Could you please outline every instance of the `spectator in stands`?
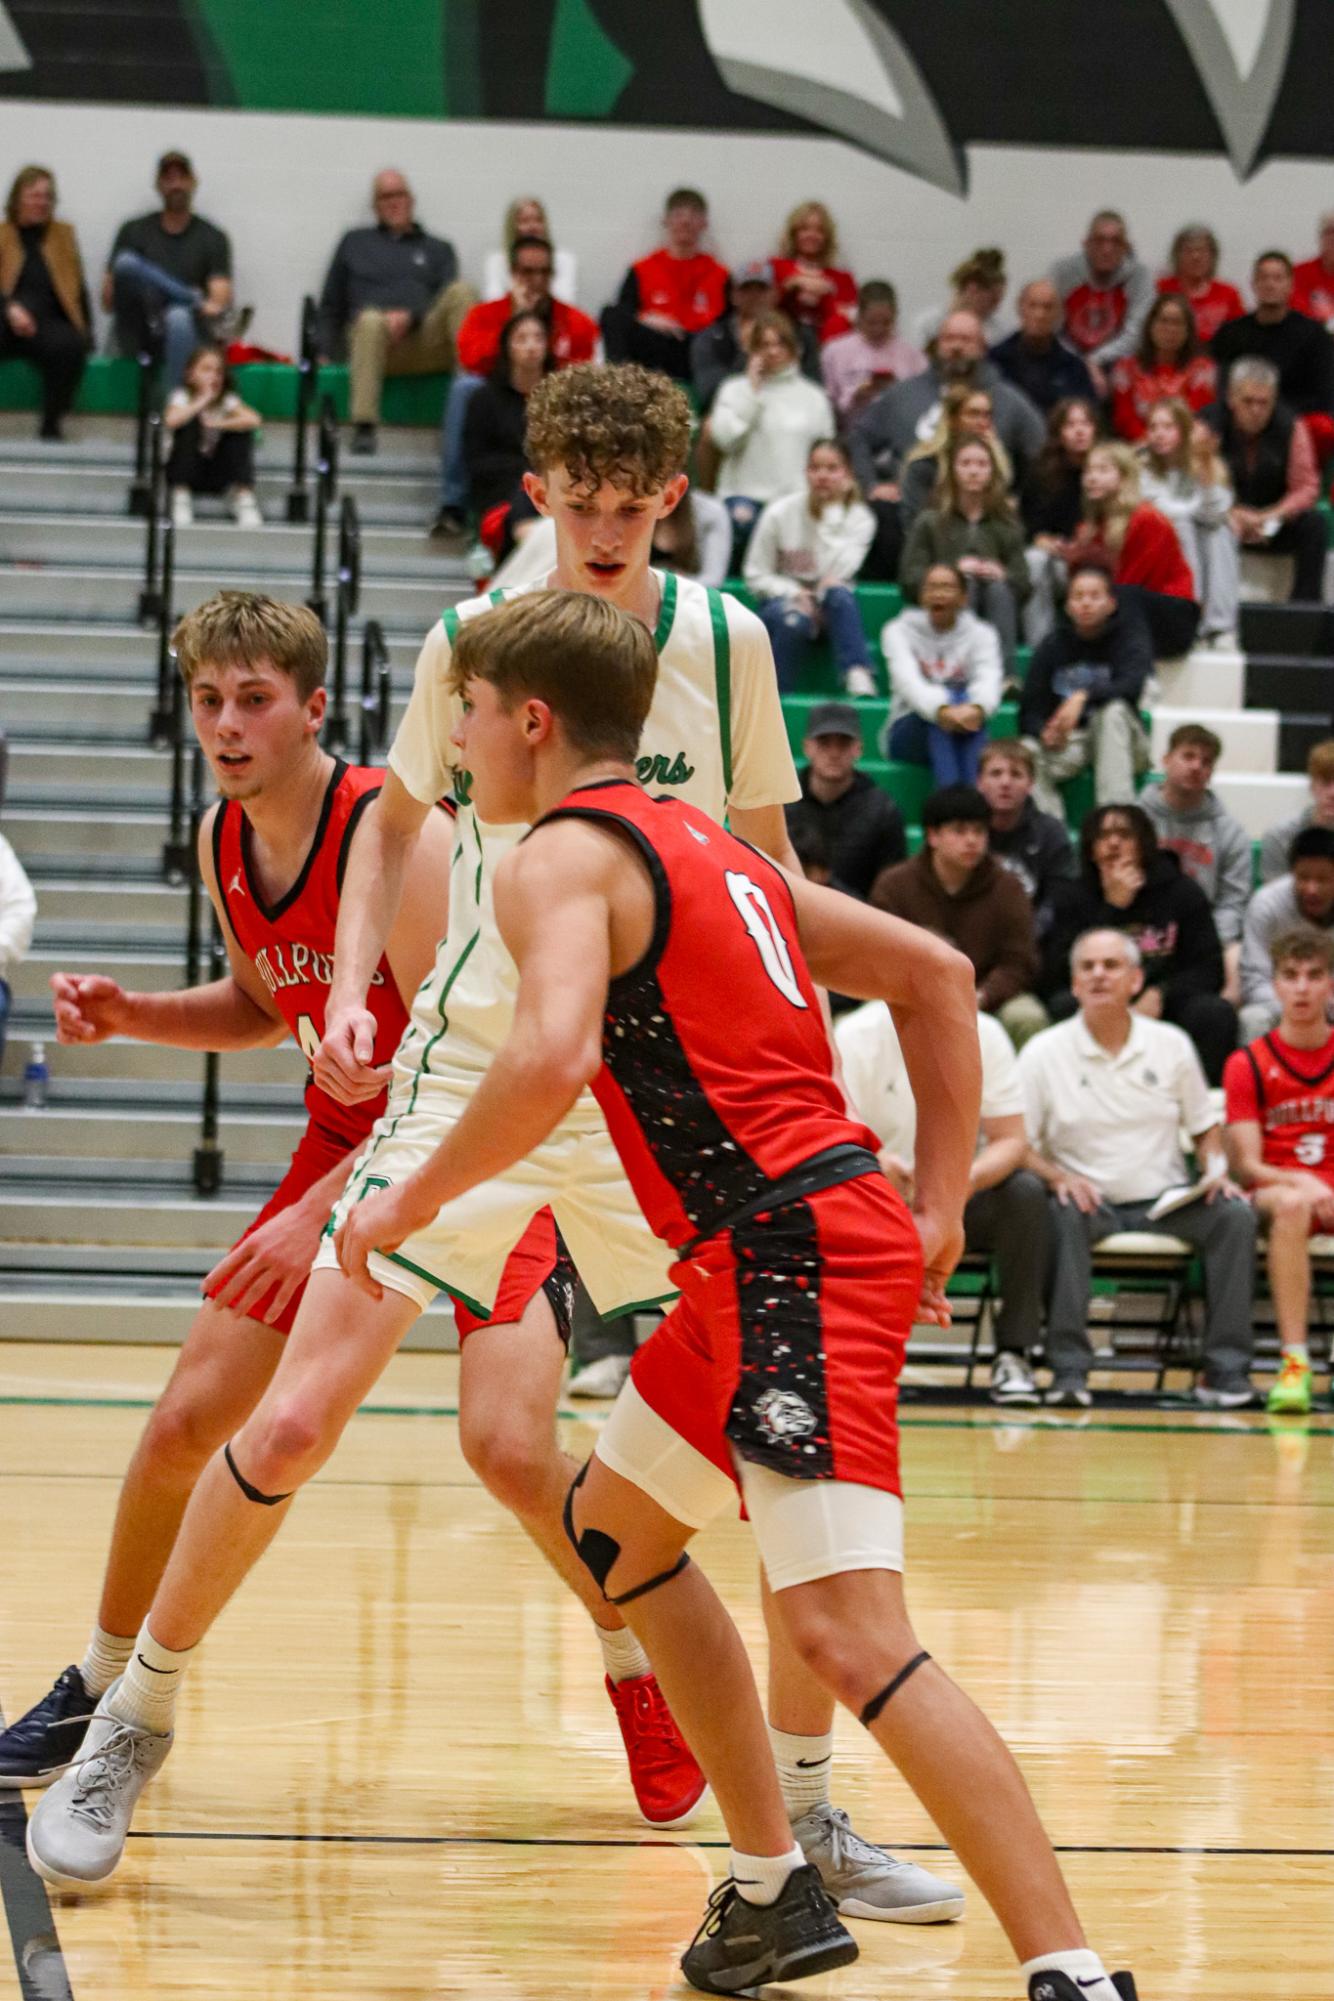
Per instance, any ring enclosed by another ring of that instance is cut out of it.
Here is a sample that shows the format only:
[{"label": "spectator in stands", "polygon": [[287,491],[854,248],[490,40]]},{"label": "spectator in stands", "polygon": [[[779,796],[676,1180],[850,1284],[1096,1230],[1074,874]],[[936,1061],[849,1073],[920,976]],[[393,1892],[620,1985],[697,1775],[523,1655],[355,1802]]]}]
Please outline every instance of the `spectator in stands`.
[{"label": "spectator in stands", "polygon": [[1177,232],[1170,250],[1170,271],[1156,282],[1159,294],[1183,296],[1191,307],[1199,339],[1207,345],[1224,322],[1242,315],[1246,309],[1238,289],[1216,276],[1221,253],[1218,240],[1211,228],[1202,224],[1188,224]]},{"label": "spectator in stands", "polygon": [[1021,291],[1018,301],[1019,328],[990,347],[990,360],[1006,380],[1044,414],[1060,402],[1073,397],[1093,401],[1096,393],[1086,361],[1068,345],[1061,332],[1064,302],[1050,277],[1031,280]]},{"label": "spectator in stands", "polygon": [[804,486],[808,458],[815,442],[833,435],[833,411],[823,390],[800,373],[798,340],[792,321],[777,312],[760,316],[752,327],[746,372],[727,378],[719,389],[709,423],[709,434],[719,455],[717,490],[727,504],[734,531],[733,564],[739,566],[762,504]]},{"label": "spectator in stands", "polygon": [[[1049,1269],[1045,1349],[1053,1373],[1046,1400],[1051,1405],[1087,1408],[1092,1402],[1087,1379],[1094,1358],[1088,1336],[1092,1247],[1121,1230],[1183,1239],[1202,1255],[1205,1273],[1204,1378],[1194,1395],[1207,1408],[1243,1408],[1253,1401],[1250,1377],[1256,1214],[1226,1178],[1220,1129],[1195,1052],[1185,1034],[1136,1006],[1143,976],[1136,942],[1119,929],[1096,928],[1073,941],[1069,972],[1078,1014],[1030,1041],[1018,1061],[1031,1149],[1028,1161],[1049,1187],[1053,1252]],[[1205,1195],[1155,1222],[1151,1208],[1167,1190],[1191,1183],[1179,1136],[1188,1133],[1198,1167],[1219,1177]]]},{"label": "spectator in stands", "polygon": [[1030,746],[1014,738],[992,740],[983,747],[977,783],[991,810],[989,852],[1020,881],[1033,906],[1037,938],[1041,945],[1053,921],[1053,885],[1075,878],[1075,858],[1066,821],[1039,809],[1032,795],[1037,764]]},{"label": "spectator in stands", "polygon": [[122,354],[149,352],[162,360],[168,389],[180,385],[187,360],[202,339],[220,343],[226,330],[232,298],[230,243],[224,232],[192,211],[197,182],[189,156],[174,148],[160,157],[155,178],[161,209],[124,222],[116,234],[102,286],[102,307],[114,315],[115,340]]},{"label": "spectator in stands", "polygon": [[821,350],[821,364],[825,386],[842,425],[850,424],[863,407],[891,385],[926,371],[927,358],[917,347],[897,334],[898,300],[894,286],[886,281],[872,280],[860,286],[854,330],[831,338]]},{"label": "spectator in stands", "polygon": [[810,446],[802,488],[769,501],[760,513],[747,547],[744,574],[771,640],[780,691],[793,692],[803,664],[821,635],[826,639],[846,694],[874,697],[877,688],[853,583],[874,537],[875,521],[859,496],[846,447],[838,440],[823,437]]},{"label": "spectator in stands", "polygon": [[[980,1129],[963,1218],[966,1250],[995,1257],[1001,1301],[993,1329],[995,1354],[991,1374],[990,1398],[997,1404],[1032,1405],[1041,1402],[1028,1357],[1039,1341],[1048,1254],[1048,1203],[1042,1183],[1028,1168],[1022,1096],[1013,1046],[995,1017],[980,1012],[977,1024],[982,1061]],[[835,1032],[845,1088],[856,1112],[880,1138],[883,1171],[907,1201],[913,1200],[917,1115],[891,1012],[884,1002],[867,1003],[841,1019]]]},{"label": "spectator in stands", "polygon": [[1279,399],[1279,374],[1272,363],[1259,357],[1243,357],[1231,368],[1225,402],[1202,413],[1202,420],[1216,435],[1235,496],[1229,519],[1242,547],[1258,555],[1291,555],[1295,561],[1291,601],[1318,602],[1323,598],[1326,539],[1324,519],[1318,511],[1319,471],[1308,429]]},{"label": "spectator in stands", "polygon": [[601,320],[606,356],[610,362],[637,361],[683,382],[690,381],[692,336],[718,319],[727,305],[728,269],[699,246],[708,226],[708,206],[700,192],[685,187],[673,190],[666,199],[663,223],[665,243],[629,268],[616,301],[604,309]]},{"label": "spectator in stands", "polygon": [[1144,787],[1137,801],[1154,826],[1160,850],[1175,854],[1184,873],[1201,888],[1209,903],[1224,956],[1223,996],[1234,1006],[1240,1002],[1240,962],[1242,927],[1252,891],[1252,859],[1250,838],[1212,790],[1212,777],[1223,747],[1220,737],[1200,723],[1185,723],[1173,729],[1162,761],[1164,777]]},{"label": "spectator in stands", "polygon": [[904,593],[918,601],[927,572],[934,563],[956,566],[966,578],[970,608],[995,626],[1007,664],[1012,659],[1018,635],[1018,610],[1031,589],[1022,534],[1011,510],[1004,468],[990,437],[963,438],[956,446],[939,490],[936,503],[916,517],[900,561]]},{"label": "spectator in stands", "polygon": [[1334,931],[1334,829],[1312,824],[1295,834],[1288,850],[1288,873],[1267,884],[1252,897],[1244,922],[1241,962],[1242,1005],[1239,1025],[1242,1043],[1249,1043],[1272,1028],[1280,1017],[1281,1005],[1272,977],[1271,947],[1279,936],[1303,925],[1322,932]]},{"label": "spectator in stands", "polygon": [[55,219],[56,191],[54,178],[48,169],[32,164],[21,169],[11,185],[0,230],[0,359],[26,359],[37,369],[42,383],[38,437],[51,442],[62,438],[62,421],[76,394],[90,342],[91,311],[77,240],[72,225]]},{"label": "spectator in stands", "polygon": [[346,232],[337,246],[326,276],[319,306],[321,350],[330,357],[346,349],[350,366],[350,414],[353,427],[352,451],[365,454],[374,453],[384,377],[418,375],[455,369],[457,332],[477,294],[458,278],[458,262],[452,243],[428,235],[416,219],[414,195],[403,173],[388,168],[376,175],[371,191],[376,223]]},{"label": "spectator in stands", "polygon": [[1033,991],[1040,967],[1032,909],[1021,885],[988,852],[990,807],[975,786],[954,785],[932,792],[922,811],[925,845],[913,859],[882,870],[871,886],[869,902],[891,914],[939,933],[969,957],[975,969],[979,1009],[996,1015],[1017,1046],[1047,1023],[1047,1013]]},{"label": "spectator in stands", "polygon": [[1049,411],[1046,440],[1020,491],[1019,509],[1028,545],[1026,558],[1033,587],[1024,612],[1025,635],[1030,646],[1036,646],[1052,628],[1067,576],[1066,557],[1081,518],[1083,503],[1083,471],[1088,455],[1101,436],[1101,412],[1095,403],[1083,397],[1063,399]]},{"label": "spectator in stands", "polygon": [[832,701],[815,704],[809,713],[801,750],[806,762],[799,774],[802,798],[784,807],[791,839],[811,835],[823,843],[830,873],[839,886],[865,901],[879,873],[906,858],[905,830],[899,808],[882,788],[856,766],[862,747],[861,717],[849,703]]},{"label": "spectator in stands", "polygon": [[1002,312],[1002,303],[1007,284],[1004,255],[998,247],[982,247],[973,252],[950,273],[951,299],[943,306],[929,308],[918,316],[914,326],[914,338],[924,348],[934,339],[946,317],[954,311],[965,311],[974,315],[981,324],[986,345],[991,348],[1008,336],[1014,328],[1014,315]]},{"label": "spectator in stands", "polygon": [[14,973],[26,955],[32,942],[37,906],[34,891],[23,867],[7,839],[0,835],[0,1059],[3,1058],[11,1001],[11,984]]},{"label": "spectator in stands", "polygon": [[959,567],[942,561],[927,569],[921,588],[919,608],[907,607],[885,625],[880,639],[890,678],[891,704],[886,731],[886,753],[892,759],[930,766],[935,786],[976,785],[988,721],[1000,702],[1003,675],[1000,646],[995,627],[967,609],[967,582]]},{"label": "spectator in stands", "polygon": [[1262,838],[1260,857],[1260,875],[1262,884],[1267,884],[1288,873],[1290,844],[1298,833],[1311,826],[1334,829],[1334,737],[1316,744],[1308,754],[1307,763],[1310,797],[1302,811],[1267,831]]},{"label": "spectator in stands", "polygon": [[1102,210],[1092,218],[1080,253],[1057,260],[1050,274],[1062,298],[1065,336],[1087,362],[1099,397],[1106,398],[1112,364],[1135,351],[1142,323],[1153,297],[1153,281],[1147,268],[1134,256],[1124,219],[1118,211]]},{"label": "spectator in stands", "polygon": [[1145,434],[1149,409],[1156,402],[1169,398],[1181,399],[1195,412],[1214,401],[1217,384],[1217,365],[1202,348],[1188,303],[1176,295],[1161,295],[1148,310],[1136,352],[1117,361],[1112,368],[1112,428],[1118,437],[1137,443]]},{"label": "spectator in stands", "polygon": [[1235,642],[1239,605],[1239,543],[1230,517],[1234,498],[1228,472],[1213,434],[1204,424],[1195,424],[1190,409],[1180,400],[1164,400],[1151,405],[1144,442],[1139,450],[1141,496],[1171,521],[1194,580],[1194,594],[1201,604],[1200,632],[1208,640]]},{"label": "spectator in stands", "polygon": [[[778,295],[771,263],[761,259],[736,268],[730,280],[730,305],[720,318],[694,335],[690,346],[691,382],[699,413],[706,416],[725,377],[745,370],[751,333],[757,319],[776,310]],[[821,357],[819,343],[811,327],[796,325],[801,372],[817,383],[821,382]]]},{"label": "spectator in stands", "polygon": [[[514,245],[521,236],[535,236],[554,244],[554,237],[545,206],[538,196],[519,196],[508,205],[503,222],[501,245],[486,255],[483,276],[483,295],[487,300],[498,298],[505,293],[510,283]],[[550,289],[557,298],[574,304],[577,297],[577,258],[569,249],[555,248],[553,252],[554,274]]]},{"label": "spectator in stands", "polygon": [[430,532],[446,538],[461,534],[466,527],[465,512],[470,498],[464,437],[468,407],[480,384],[490,376],[500,355],[502,334],[516,314],[537,314],[544,322],[548,354],[553,368],[594,360],[599,346],[598,324],[578,309],[551,294],[555,252],[544,237],[520,236],[511,248],[509,288],[502,296],[471,306],[457,329],[456,344],[458,368],[449,385],[443,414],[441,505]]},{"label": "spectator in stands", "polygon": [[1041,809],[1064,818],[1059,787],[1091,764],[1098,804],[1134,798],[1136,771],[1148,768],[1148,747],[1138,713],[1144,684],[1153,668],[1152,641],[1141,609],[1133,603],[1119,604],[1104,565],[1076,560],[1071,568],[1063,613],[1032,654],[1021,697],[1020,729],[1036,758],[1035,796]]},{"label": "spectator in stands", "polygon": [[1220,1082],[1225,1059],[1237,1043],[1237,1014],[1222,994],[1224,964],[1217,930],[1206,893],[1184,873],[1177,855],[1159,850],[1154,824],[1139,804],[1119,803],[1094,808],[1081,829],[1080,873],[1072,882],[1055,886],[1043,984],[1054,1019],[1064,1018],[1075,1005],[1065,984],[1070,949],[1080,934],[1093,928],[1124,931],[1136,941],[1143,980],[1134,1005],[1138,1012],[1174,1023],[1192,1037],[1211,1085]]},{"label": "spectator in stands", "polygon": [[797,324],[811,327],[822,344],[851,330],[857,306],[857,284],[850,271],[837,266],[838,247],[836,226],[828,208],[819,201],[806,201],[792,211],[786,221],[779,254],[774,260],[774,273],[779,292],[778,306]]},{"label": "spectator in stands", "polygon": [[1334,212],[1327,212],[1320,219],[1318,256],[1295,265],[1293,273],[1293,289],[1291,301],[1293,309],[1317,321],[1327,329],[1334,331]]},{"label": "spectator in stands", "polygon": [[931,504],[947,473],[956,447],[964,438],[979,437],[989,440],[1009,488],[1013,483],[1013,470],[1007,455],[995,432],[993,399],[989,389],[955,384],[945,392],[936,428],[907,455],[901,480],[900,516],[906,533],[922,510]]},{"label": "spectator in stands", "polygon": [[547,318],[537,310],[515,312],[503,329],[495,362],[468,402],[465,419],[464,452],[469,489],[479,517],[481,541],[501,559],[540,519],[523,489],[524,474],[530,469],[526,448],[527,404],[532,391],[553,366]]},{"label": "spectator in stands", "polygon": [[1271,249],[1257,259],[1252,273],[1256,310],[1226,323],[1215,336],[1211,348],[1220,368],[1223,393],[1228,394],[1237,365],[1256,357],[1269,361],[1278,372],[1278,394],[1285,406],[1302,418],[1322,463],[1334,450],[1334,338],[1322,323],[1293,308],[1293,266],[1285,252]]},{"label": "spectator in stands", "polygon": [[211,346],[198,347],[187,363],[182,384],[170,394],[164,407],[163,423],[172,440],[164,477],[171,496],[172,521],[179,528],[193,522],[193,495],[228,495],[237,525],[253,528],[263,525],[254,490],[254,437],[262,419],[237,393],[220,354]]},{"label": "spectator in stands", "polygon": [[1174,657],[1190,650],[1200,623],[1201,606],[1195,595],[1195,581],[1171,521],[1140,498],[1139,463],[1125,445],[1102,443],[1090,450],[1083,472],[1083,513],[1072,543],[1072,552],[1103,563],[1110,567],[1119,602],[1133,597],[1145,614],[1157,657]]},{"label": "spectator in stands", "polygon": [[691,487],[676,508],[655,523],[650,559],[656,567],[672,570],[717,589],[729,574],[733,538],[731,521],[724,503],[712,494]]},{"label": "spectator in stands", "polygon": [[1274,1028],[1228,1058],[1224,1080],[1228,1124],[1225,1139],[1233,1172],[1267,1225],[1267,1265],[1281,1351],[1280,1371],[1267,1400],[1271,1414],[1306,1415],[1312,1407],[1312,1376],[1308,1331],[1311,1285],[1310,1239],[1334,1233],[1334,1036],[1329,1017],[1334,995],[1334,938],[1304,927],[1279,934],[1271,945],[1272,978],[1282,1012]]}]

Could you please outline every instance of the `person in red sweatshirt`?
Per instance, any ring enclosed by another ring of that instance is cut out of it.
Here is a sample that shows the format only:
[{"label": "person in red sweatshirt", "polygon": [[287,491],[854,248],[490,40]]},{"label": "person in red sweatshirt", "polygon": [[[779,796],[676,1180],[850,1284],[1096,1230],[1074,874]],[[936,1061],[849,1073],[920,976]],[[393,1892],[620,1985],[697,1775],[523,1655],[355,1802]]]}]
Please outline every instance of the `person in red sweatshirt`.
[{"label": "person in red sweatshirt", "polygon": [[1319,227],[1319,254],[1296,265],[1293,274],[1292,309],[1322,323],[1329,331],[1334,332],[1334,211],[1328,211],[1321,217]]},{"label": "person in red sweatshirt", "polygon": [[1202,348],[1189,303],[1179,296],[1161,295],[1148,312],[1136,352],[1119,360],[1113,367],[1112,428],[1117,437],[1138,443],[1145,435],[1152,405],[1165,399],[1179,399],[1195,412],[1214,402],[1217,386],[1217,365]]},{"label": "person in red sweatshirt", "polygon": [[678,188],[667,196],[664,219],[665,244],[629,268],[616,301],[604,308],[600,321],[608,362],[636,361],[685,382],[690,380],[690,347],[693,336],[721,316],[728,304],[728,270],[699,246],[708,225],[708,206],[702,194],[690,188]]},{"label": "person in red sweatshirt", "polygon": [[1157,659],[1186,653],[1194,642],[1201,614],[1194,579],[1171,521],[1157,509],[1139,499],[1139,463],[1126,445],[1101,443],[1089,451],[1082,478],[1083,514],[1069,548],[1072,555],[1104,562],[1111,573],[1119,601],[1137,600],[1148,622]]},{"label": "person in red sweatshirt", "polygon": [[1246,307],[1238,289],[1217,276],[1221,253],[1219,239],[1207,225],[1192,222],[1179,230],[1173,240],[1170,253],[1170,271],[1156,281],[1159,294],[1183,296],[1191,307],[1200,341],[1207,344],[1225,322],[1243,315]]}]

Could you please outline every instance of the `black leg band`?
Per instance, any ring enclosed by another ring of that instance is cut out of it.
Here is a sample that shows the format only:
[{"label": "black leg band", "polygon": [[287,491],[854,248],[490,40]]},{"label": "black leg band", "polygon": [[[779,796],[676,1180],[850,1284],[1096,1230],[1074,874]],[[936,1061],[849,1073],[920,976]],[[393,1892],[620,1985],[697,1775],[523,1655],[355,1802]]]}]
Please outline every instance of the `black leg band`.
[{"label": "black leg band", "polygon": [[238,1468],[229,1443],[225,1443],[223,1449],[226,1463],[232,1475],[245,1497],[253,1503],[266,1506],[275,1506],[291,1497],[290,1493],[271,1495],[265,1494],[246,1479]]},{"label": "black leg band", "polygon": [[618,1607],[643,1596],[674,1578],[691,1560],[685,1550],[670,1568],[619,1596],[610,1596],[606,1589],[607,1577],[621,1554],[621,1545],[608,1533],[592,1527],[586,1528],[581,1534],[576,1531],[573,1515],[574,1494],[585,1480],[590,1462],[586,1462],[574,1479],[566,1495],[563,1512],[564,1528],[575,1553],[593,1577],[606,1602]]},{"label": "black leg band", "polygon": [[859,1720],[863,1726],[870,1727],[891,1699],[918,1668],[932,1658],[924,1649],[911,1659],[864,1707],[860,1713]]},{"label": "black leg band", "polygon": [[608,1602],[617,1607],[621,1607],[649,1593],[675,1578],[691,1561],[689,1553],[683,1550],[675,1563],[668,1569],[626,1592],[609,1598]]}]

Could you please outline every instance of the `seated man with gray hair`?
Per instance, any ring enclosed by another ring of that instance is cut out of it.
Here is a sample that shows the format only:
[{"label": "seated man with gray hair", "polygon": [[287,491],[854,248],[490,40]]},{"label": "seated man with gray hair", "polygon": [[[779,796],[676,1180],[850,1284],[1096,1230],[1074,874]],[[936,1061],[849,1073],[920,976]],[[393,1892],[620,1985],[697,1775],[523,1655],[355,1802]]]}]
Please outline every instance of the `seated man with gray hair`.
[{"label": "seated man with gray hair", "polygon": [[[1139,949],[1123,932],[1096,929],[1077,938],[1071,952],[1072,989],[1080,1012],[1028,1041],[1018,1059],[1032,1167],[1049,1188],[1052,1255],[1048,1286],[1046,1352],[1053,1373],[1047,1403],[1086,1409],[1092,1402],[1087,1380],[1093,1357],[1087,1331],[1094,1245],[1125,1230],[1185,1240],[1201,1254],[1205,1276],[1204,1378],[1195,1391],[1196,1401],[1207,1408],[1242,1408],[1254,1401],[1250,1378],[1256,1237],[1255,1212],[1226,1177],[1220,1126],[1196,1052],[1183,1030],[1133,1011],[1142,978]],[[1164,1192],[1192,1181],[1182,1149],[1182,1129],[1189,1135],[1199,1168],[1218,1177],[1201,1197],[1154,1223],[1148,1213]]]},{"label": "seated man with gray hair", "polygon": [[1228,518],[1243,548],[1267,555],[1291,555],[1294,560],[1293,601],[1319,602],[1322,598],[1326,539],[1324,519],[1317,511],[1319,476],[1315,450],[1307,427],[1279,397],[1279,372],[1272,362],[1257,356],[1241,356],[1230,369],[1225,399],[1201,412],[1201,421],[1216,434],[1235,497]]}]

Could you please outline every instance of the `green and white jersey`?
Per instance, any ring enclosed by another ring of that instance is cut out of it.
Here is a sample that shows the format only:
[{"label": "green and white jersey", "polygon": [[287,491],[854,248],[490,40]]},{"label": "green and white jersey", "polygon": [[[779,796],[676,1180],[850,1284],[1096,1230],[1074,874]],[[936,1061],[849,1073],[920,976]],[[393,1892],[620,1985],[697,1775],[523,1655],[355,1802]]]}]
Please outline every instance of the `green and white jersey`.
[{"label": "green and white jersey", "polygon": [[[406,788],[423,804],[450,797],[457,807],[447,931],[433,971],[417,994],[409,1027],[396,1057],[391,1111],[406,1111],[427,1081],[468,1097],[508,1035],[518,983],[516,967],[498,935],[492,906],[493,871],[526,829],[481,824],[469,802],[469,783],[449,739],[459,708],[446,683],[454,637],[461,620],[477,616],[529,586],[469,601],[448,611],[427,637],[417,662],[413,694],[390,751],[389,764]],[[784,804],[800,796],[781,706],[768,636],[758,618],[734,599],[691,580],[655,571],[663,596],[655,640],[660,659],[656,692],[641,742],[638,775],[650,789],[683,797],[721,822],[729,808],[749,809]]]}]

